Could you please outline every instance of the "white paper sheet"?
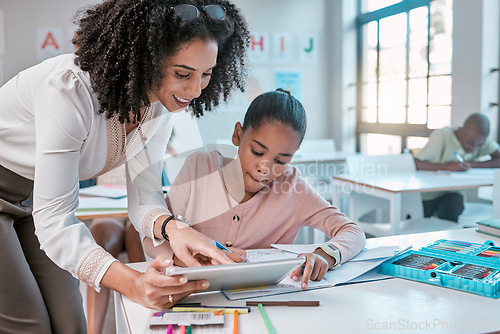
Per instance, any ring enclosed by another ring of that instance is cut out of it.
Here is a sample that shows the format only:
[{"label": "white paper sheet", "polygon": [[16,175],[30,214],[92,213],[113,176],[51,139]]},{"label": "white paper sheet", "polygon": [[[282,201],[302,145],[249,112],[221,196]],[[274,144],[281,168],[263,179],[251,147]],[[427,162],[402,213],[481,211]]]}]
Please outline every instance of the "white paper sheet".
[{"label": "white paper sheet", "polygon": [[255,249],[246,251],[247,259],[251,262],[271,261],[283,259],[288,258],[292,258],[298,256],[294,253],[285,252],[278,249]]},{"label": "white paper sheet", "polygon": [[[383,246],[370,249],[365,249],[352,259],[348,262],[353,262],[360,261],[377,259],[382,258],[386,258],[394,255],[399,248],[399,246]],[[313,252],[313,251],[322,244],[272,244],[271,246],[277,249],[297,254],[304,253],[309,253]]]},{"label": "white paper sheet", "polygon": [[[330,287],[347,282],[355,283],[354,279],[370,271],[387,259],[395,255],[395,252],[400,248],[397,246],[384,246],[365,250],[359,254],[364,254],[356,261],[350,261],[341,265],[334,270],[328,271],[323,280],[319,281],[309,281],[307,290]],[[222,291],[225,296],[230,300],[239,300],[302,291],[301,286],[301,282],[295,282],[288,276],[278,284],[273,286],[256,287],[249,289],[227,290]],[[255,257],[260,261],[287,257],[291,255],[296,256],[296,254],[289,251],[264,249],[266,250],[252,250],[246,252],[255,252]],[[274,246],[283,246],[288,250],[293,250],[297,252],[308,252],[315,249],[314,245],[272,245]],[[373,274],[370,276],[364,277],[361,281],[365,282],[371,279],[376,280],[385,278],[379,275]],[[254,257],[251,253],[250,258]]]}]

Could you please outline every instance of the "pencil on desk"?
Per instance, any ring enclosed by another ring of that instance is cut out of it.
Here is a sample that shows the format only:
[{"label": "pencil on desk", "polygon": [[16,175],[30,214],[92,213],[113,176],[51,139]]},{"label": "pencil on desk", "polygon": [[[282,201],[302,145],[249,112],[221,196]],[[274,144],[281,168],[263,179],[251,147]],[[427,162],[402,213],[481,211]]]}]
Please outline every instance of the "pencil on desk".
[{"label": "pencil on desk", "polygon": [[207,306],[197,307],[179,307],[175,306],[171,308],[173,312],[212,312],[223,311],[225,315],[226,314],[232,314],[236,311],[237,311],[241,314],[246,313],[248,313],[250,308],[244,307],[211,307]]},{"label": "pencil on desk", "polygon": [[238,334],[238,317],[239,313],[238,310],[235,310],[234,313],[234,321],[233,330],[233,334]]},{"label": "pencil on desk", "polygon": [[269,334],[276,334],[276,333],[266,313],[262,304],[260,303],[259,302],[258,306],[260,313],[263,319],[265,325]]}]

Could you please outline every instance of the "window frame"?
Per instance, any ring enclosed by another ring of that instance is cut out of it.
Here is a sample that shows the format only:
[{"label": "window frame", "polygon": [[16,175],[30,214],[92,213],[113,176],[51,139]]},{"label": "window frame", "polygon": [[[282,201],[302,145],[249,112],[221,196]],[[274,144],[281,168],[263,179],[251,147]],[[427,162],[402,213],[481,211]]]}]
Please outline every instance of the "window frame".
[{"label": "window frame", "polygon": [[[424,124],[414,124],[408,123],[408,93],[409,87],[408,83],[410,79],[415,79],[409,77],[409,48],[410,20],[407,19],[406,44],[407,57],[406,58],[406,72],[404,78],[406,82],[406,100],[405,111],[406,115],[404,123],[383,123],[379,122],[379,104],[378,104],[380,79],[379,72],[380,48],[379,23],[381,19],[402,13],[407,13],[407,18],[411,10],[421,7],[426,7],[428,8],[427,63],[427,71],[426,75],[421,77],[426,79],[427,83],[427,95],[426,108],[428,111],[429,105],[429,79],[435,77],[444,76],[451,77],[453,73],[445,74],[430,74],[430,66],[429,57],[431,38],[430,30],[431,26],[430,5],[433,0],[404,0],[389,6],[371,12],[361,13],[362,0],[357,0],[356,34],[357,41],[356,50],[357,63],[356,86],[356,149],[359,153],[361,146],[361,135],[370,133],[377,134],[395,135],[401,137],[401,152],[407,147],[407,137],[428,137],[434,129],[428,129],[428,121]],[[364,25],[374,21],[377,21],[377,76],[376,80],[377,90],[377,120],[373,123],[363,121],[363,101],[363,29]]]}]

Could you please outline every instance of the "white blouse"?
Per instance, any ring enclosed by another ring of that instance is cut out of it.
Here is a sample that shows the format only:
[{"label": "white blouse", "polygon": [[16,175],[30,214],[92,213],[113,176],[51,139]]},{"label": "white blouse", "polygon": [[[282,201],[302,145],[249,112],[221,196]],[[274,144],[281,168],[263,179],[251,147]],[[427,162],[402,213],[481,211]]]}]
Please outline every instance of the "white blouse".
[{"label": "white blouse", "polygon": [[103,114],[97,114],[99,103],[91,87],[89,75],[74,64],[75,54],[68,54],[52,58],[21,72],[0,88],[0,165],[34,181],[33,212],[36,233],[43,251],[59,266],[97,290],[104,274],[115,259],[95,242],[88,228],[74,216],[78,203],[79,180],[92,178],[125,163],[128,194],[128,215],[135,227],[146,236],[153,238],[153,223],[160,215],[169,214],[163,196],[161,185],[161,168],[167,143],[172,129],[171,114],[158,102],[153,103],[144,116],[139,127],[126,137],[125,126],[119,123],[117,116],[106,120]]}]

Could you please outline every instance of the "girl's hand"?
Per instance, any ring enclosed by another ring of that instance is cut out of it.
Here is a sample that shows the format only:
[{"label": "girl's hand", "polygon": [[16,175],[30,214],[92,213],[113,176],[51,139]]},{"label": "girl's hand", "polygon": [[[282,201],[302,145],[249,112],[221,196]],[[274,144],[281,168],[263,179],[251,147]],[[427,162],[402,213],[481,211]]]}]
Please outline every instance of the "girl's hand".
[{"label": "girl's hand", "polygon": [[210,284],[206,281],[194,281],[188,282],[185,276],[165,276],[166,269],[172,265],[172,260],[168,260],[165,256],[157,256],[150,264],[146,272],[140,275],[138,279],[134,280],[133,295],[130,297],[142,305],[154,309],[165,309],[173,306],[180,300],[193,293],[202,291],[207,289]]},{"label": "girl's hand", "polygon": [[301,285],[302,291],[307,289],[309,279],[314,280],[321,280],[325,275],[329,267],[329,264],[326,259],[319,255],[314,253],[303,253],[298,255],[298,257],[302,256],[306,257],[306,262],[301,266],[294,270],[290,275],[290,276],[294,281],[298,281],[301,274],[302,274]]},{"label": "girl's hand", "polygon": [[[217,249],[214,241],[203,234],[189,227],[185,226],[176,227],[176,224],[170,224],[166,225],[168,229],[167,233],[170,240],[170,246],[178,260],[186,266],[193,267],[209,264],[227,264],[234,263],[225,254]],[[204,261],[199,261],[201,257]]]},{"label": "girl's hand", "polygon": [[247,256],[245,250],[233,247],[228,247],[228,249],[232,252],[223,251],[225,255],[235,262],[239,263],[242,262],[248,262]]}]

